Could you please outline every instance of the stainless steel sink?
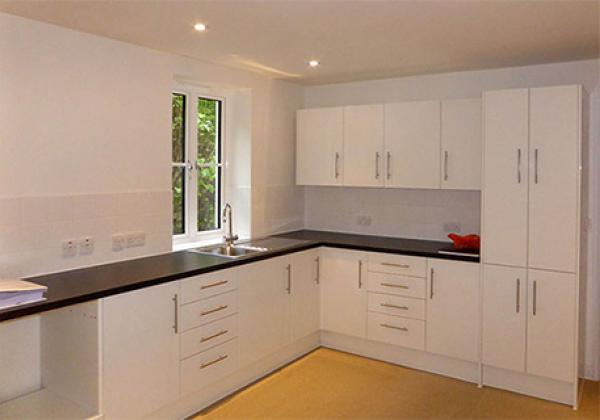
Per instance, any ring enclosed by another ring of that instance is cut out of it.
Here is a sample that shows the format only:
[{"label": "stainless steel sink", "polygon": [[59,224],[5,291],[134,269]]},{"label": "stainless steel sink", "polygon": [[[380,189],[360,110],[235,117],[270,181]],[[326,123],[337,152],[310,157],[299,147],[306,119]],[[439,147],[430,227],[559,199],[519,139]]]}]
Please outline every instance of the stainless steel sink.
[{"label": "stainless steel sink", "polygon": [[213,246],[215,247],[199,248],[190,250],[190,252],[194,252],[207,255],[211,255],[224,257],[229,258],[238,258],[262,252],[268,251],[268,249],[266,248],[257,247],[245,245],[233,245],[229,246],[225,245]]},{"label": "stainless steel sink", "polygon": [[187,250],[190,252],[227,258],[235,259],[267,252],[280,250],[299,245],[308,241],[284,238],[268,237],[248,241],[228,246],[224,244],[214,245],[215,246],[197,248]]}]

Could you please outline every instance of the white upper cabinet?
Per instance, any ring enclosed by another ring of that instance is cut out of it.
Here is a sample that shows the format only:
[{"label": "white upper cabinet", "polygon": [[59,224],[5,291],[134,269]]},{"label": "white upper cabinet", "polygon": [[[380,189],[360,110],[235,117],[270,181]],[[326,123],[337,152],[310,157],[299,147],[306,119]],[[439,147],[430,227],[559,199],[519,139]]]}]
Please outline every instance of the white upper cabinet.
[{"label": "white upper cabinet", "polygon": [[179,282],[170,282],[162,285],[145,288],[132,292],[115,295],[102,300],[102,320],[103,378],[102,382],[103,396],[103,415],[107,419],[142,418],[179,398],[179,337],[176,318],[177,312],[175,296],[179,293]]},{"label": "white upper cabinet", "polygon": [[483,313],[482,344],[482,362],[487,365],[521,372],[525,372],[526,336],[527,304],[527,269],[520,268],[490,265],[484,264],[483,269],[483,297],[482,301]]},{"label": "white upper cabinet", "polygon": [[481,188],[481,146],[482,142],[481,113],[481,102],[480,98],[443,101],[441,107],[441,189],[477,190]]},{"label": "white upper cabinet", "polygon": [[385,160],[386,164],[385,185],[390,187],[411,188],[440,188],[440,101],[420,101],[416,102],[385,104]]},{"label": "white upper cabinet", "polygon": [[483,97],[484,103],[484,119],[483,188],[482,259],[486,263],[525,267],[527,262],[528,175],[527,163],[528,159],[528,89],[516,89],[499,91],[485,92]]},{"label": "white upper cabinet", "polygon": [[344,172],[344,185],[355,186],[383,186],[384,182],[384,161],[383,156],[384,152],[383,113],[383,105],[373,105],[351,106],[344,108],[344,166],[349,169]]},{"label": "white upper cabinet", "polygon": [[576,282],[575,275],[571,274],[537,270],[528,270],[528,309],[527,332],[527,373],[569,382],[576,380],[575,336],[576,332],[575,318],[576,310]]},{"label": "white upper cabinet", "polygon": [[470,361],[479,361],[479,282],[480,268],[479,264],[446,260],[428,259],[429,270],[427,292],[427,302],[426,351],[447,356]]},{"label": "white upper cabinet", "polygon": [[298,110],[297,115],[296,184],[301,185],[341,185],[343,181],[343,107],[325,108]]},{"label": "white upper cabinet", "polygon": [[290,274],[291,317],[290,321],[292,342],[318,331],[320,326],[320,265],[319,250],[310,250],[292,254],[289,260],[291,273]]},{"label": "white upper cabinet", "polygon": [[577,86],[560,86],[530,89],[530,144],[529,237],[529,267],[576,273],[578,241],[578,185],[581,118],[580,114],[581,98],[581,88]]},{"label": "white upper cabinet", "polygon": [[332,248],[327,248],[323,250],[321,258],[322,290],[321,310],[322,316],[322,329],[351,336],[366,338],[367,332],[367,296],[366,291],[367,285],[366,280],[367,266],[365,258],[366,254],[356,251],[340,250]]}]

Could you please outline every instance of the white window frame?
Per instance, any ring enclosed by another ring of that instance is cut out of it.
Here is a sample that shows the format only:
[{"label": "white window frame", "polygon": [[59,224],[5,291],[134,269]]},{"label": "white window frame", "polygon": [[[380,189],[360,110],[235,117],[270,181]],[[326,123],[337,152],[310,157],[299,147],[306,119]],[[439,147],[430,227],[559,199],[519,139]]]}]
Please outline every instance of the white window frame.
[{"label": "white window frame", "polygon": [[226,199],[225,184],[226,170],[225,141],[226,143],[225,122],[226,114],[225,109],[226,103],[224,95],[217,95],[213,92],[209,93],[197,88],[177,84],[170,93],[184,95],[186,100],[185,145],[184,163],[180,164],[171,161],[171,167],[185,167],[185,178],[184,201],[185,215],[184,222],[185,234],[173,234],[173,246],[180,246],[186,244],[198,244],[219,242],[222,238],[224,233],[224,227],[222,223],[219,229],[197,232],[197,198],[198,184],[197,177],[198,169],[197,160],[190,153],[191,151],[197,159],[198,142],[197,135],[197,107],[198,99],[202,98],[220,101],[219,114],[220,125],[219,129],[220,137],[219,145],[221,160],[217,165],[221,170],[219,190],[220,190],[220,206],[215,205],[216,213],[215,217],[219,219],[221,211]]}]

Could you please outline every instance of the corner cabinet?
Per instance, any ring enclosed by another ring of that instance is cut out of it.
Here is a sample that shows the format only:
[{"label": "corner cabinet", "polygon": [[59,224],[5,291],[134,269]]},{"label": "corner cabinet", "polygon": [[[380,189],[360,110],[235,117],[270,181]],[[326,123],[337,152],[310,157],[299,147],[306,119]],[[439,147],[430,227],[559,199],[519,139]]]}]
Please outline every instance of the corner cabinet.
[{"label": "corner cabinet", "polygon": [[102,396],[103,414],[106,419],[140,418],[148,415],[179,398],[179,335],[177,329],[177,298],[179,291],[179,281],[116,295],[102,299]]},{"label": "corner cabinet", "polygon": [[296,162],[296,184],[301,185],[342,185],[343,179],[343,155],[344,127],[343,108],[325,108],[298,110],[297,115]]}]

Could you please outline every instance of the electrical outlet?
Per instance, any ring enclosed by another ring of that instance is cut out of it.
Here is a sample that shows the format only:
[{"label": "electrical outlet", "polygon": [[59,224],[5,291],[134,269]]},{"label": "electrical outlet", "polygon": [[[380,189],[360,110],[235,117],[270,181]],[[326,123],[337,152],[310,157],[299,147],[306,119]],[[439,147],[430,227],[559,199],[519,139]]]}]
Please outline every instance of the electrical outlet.
[{"label": "electrical outlet", "polygon": [[133,247],[138,247],[143,246],[145,245],[146,235],[144,231],[139,231],[135,232],[127,233],[126,237],[126,241],[127,245],[126,245],[128,248]]},{"label": "electrical outlet", "polygon": [[77,241],[74,239],[66,239],[68,240],[63,240],[61,244],[62,252],[62,256],[66,258],[75,257],[77,253]]},{"label": "electrical outlet", "polygon": [[461,224],[458,222],[445,222],[443,226],[444,228],[444,232],[447,233],[454,233],[458,234],[461,233]]},{"label": "electrical outlet", "polygon": [[118,233],[112,235],[112,247],[113,251],[119,251],[123,250],[126,246],[126,238],[125,234]]},{"label": "electrical outlet", "polygon": [[79,253],[82,255],[87,255],[93,253],[94,249],[94,242],[95,242],[93,237],[84,237],[79,239]]},{"label": "electrical outlet", "polygon": [[357,225],[362,226],[369,226],[372,224],[372,220],[371,216],[363,215],[359,216],[358,216],[356,220]]}]

